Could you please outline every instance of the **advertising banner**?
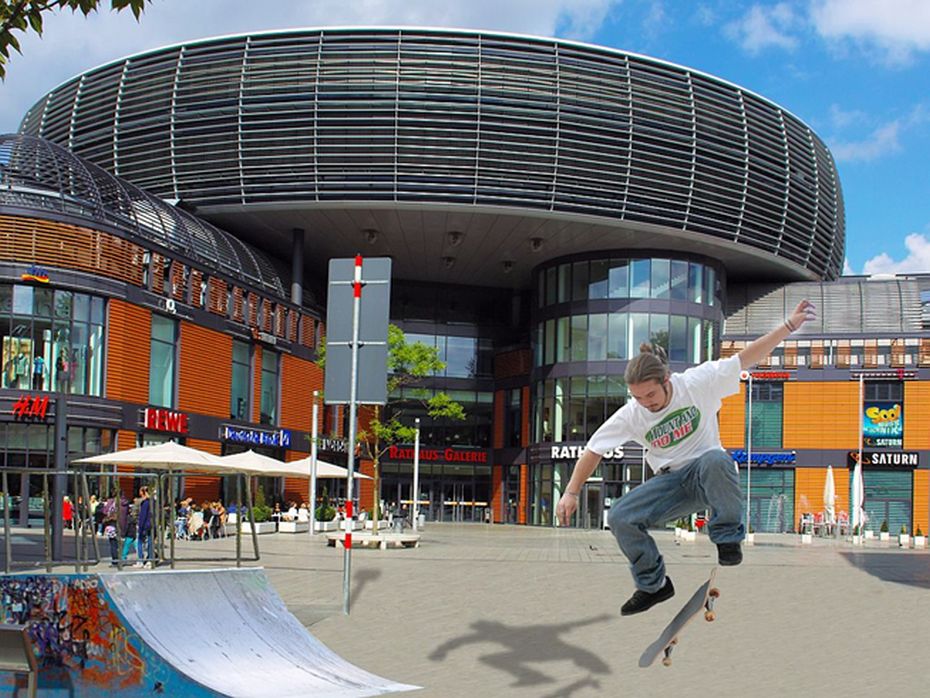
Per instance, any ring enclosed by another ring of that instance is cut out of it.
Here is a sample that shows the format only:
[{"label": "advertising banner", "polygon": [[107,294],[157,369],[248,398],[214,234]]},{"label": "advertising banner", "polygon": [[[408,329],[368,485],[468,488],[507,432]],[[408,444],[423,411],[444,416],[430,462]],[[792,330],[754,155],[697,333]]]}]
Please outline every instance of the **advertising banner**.
[{"label": "advertising banner", "polygon": [[878,447],[899,448],[903,447],[903,407],[900,403],[867,401],[864,405],[863,422],[863,445],[867,447]]}]

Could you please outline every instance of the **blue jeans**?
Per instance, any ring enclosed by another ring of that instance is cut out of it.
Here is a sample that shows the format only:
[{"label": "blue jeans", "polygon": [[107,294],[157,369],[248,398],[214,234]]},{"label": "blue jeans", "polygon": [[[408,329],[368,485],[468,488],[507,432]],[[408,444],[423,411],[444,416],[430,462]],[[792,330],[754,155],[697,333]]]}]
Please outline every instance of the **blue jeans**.
[{"label": "blue jeans", "polygon": [[137,552],[138,560],[149,560],[153,559],[153,540],[151,536],[151,532],[142,532],[140,531],[138,535],[137,544]]},{"label": "blue jeans", "polygon": [[713,450],[706,453],[680,469],[656,475],[621,498],[612,507],[608,516],[608,524],[622,551],[629,560],[636,587],[652,594],[663,587],[665,579],[664,561],[647,529],[708,508],[714,511],[708,523],[708,530],[712,543],[740,542],[744,537],[743,504],[737,469],[730,455],[722,450]]}]

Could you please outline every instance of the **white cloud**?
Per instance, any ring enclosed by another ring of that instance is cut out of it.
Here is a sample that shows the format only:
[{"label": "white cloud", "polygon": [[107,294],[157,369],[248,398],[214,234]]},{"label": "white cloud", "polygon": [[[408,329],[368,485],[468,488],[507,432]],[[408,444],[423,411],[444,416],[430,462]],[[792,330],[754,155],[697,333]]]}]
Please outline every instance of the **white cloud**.
[{"label": "white cloud", "polygon": [[107,11],[93,14],[86,19],[69,11],[47,16],[43,38],[30,34],[22,37],[23,56],[14,55],[7,67],[7,80],[0,84],[0,133],[15,131],[26,110],[52,88],[76,74],[127,55],[175,43],[213,36],[276,29],[330,26],[429,26],[493,30],[583,40],[591,39],[619,0],[448,0],[439,3],[434,0],[314,0],[275,0],[271,3],[248,0],[154,0],[137,23],[129,12],[115,13]]},{"label": "white cloud", "polygon": [[914,52],[930,50],[930,3],[925,0],[815,0],[812,5],[810,15],[816,31],[825,39],[841,42],[851,41],[864,47],[878,49],[882,60],[890,64],[904,64],[910,61]]},{"label": "white cloud", "polygon": [[830,120],[835,129],[843,129],[849,126],[864,123],[868,123],[869,119],[868,113],[862,110],[846,110],[836,104],[832,104],[830,108]]},{"label": "white cloud", "polygon": [[844,258],[844,261],[842,273],[843,276],[849,276],[856,275],[855,271],[852,267],[850,263],[848,258]]},{"label": "white cloud", "polygon": [[886,155],[900,151],[901,147],[898,138],[901,124],[896,120],[876,128],[866,139],[858,141],[836,142],[830,145],[830,149],[837,161],[842,162],[865,161],[872,161]]},{"label": "white cloud", "polygon": [[930,272],[930,240],[926,235],[919,233],[911,233],[905,239],[905,246],[907,250],[907,256],[899,261],[894,260],[887,252],[883,252],[865,262],[862,273],[869,275],[879,273],[907,273]]},{"label": "white cloud", "polygon": [[798,39],[791,34],[801,22],[788,2],[781,2],[773,6],[753,5],[743,17],[724,26],[724,33],[733,40],[737,41],[744,50],[754,55],[767,48],[771,47],[792,50],[798,46]]}]

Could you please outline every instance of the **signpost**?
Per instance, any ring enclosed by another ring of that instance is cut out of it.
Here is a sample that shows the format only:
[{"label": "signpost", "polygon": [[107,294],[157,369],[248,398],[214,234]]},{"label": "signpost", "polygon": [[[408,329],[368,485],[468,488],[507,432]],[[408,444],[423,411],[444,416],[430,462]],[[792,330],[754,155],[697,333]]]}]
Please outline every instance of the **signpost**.
[{"label": "signpost", "polygon": [[327,348],[324,387],[326,404],[347,404],[349,408],[349,432],[347,460],[347,483],[344,552],[343,607],[345,615],[349,615],[355,460],[358,404],[385,404],[387,400],[387,337],[390,297],[391,260],[387,258],[371,258],[364,261],[360,254],[353,259],[331,259],[329,265],[327,316]]}]

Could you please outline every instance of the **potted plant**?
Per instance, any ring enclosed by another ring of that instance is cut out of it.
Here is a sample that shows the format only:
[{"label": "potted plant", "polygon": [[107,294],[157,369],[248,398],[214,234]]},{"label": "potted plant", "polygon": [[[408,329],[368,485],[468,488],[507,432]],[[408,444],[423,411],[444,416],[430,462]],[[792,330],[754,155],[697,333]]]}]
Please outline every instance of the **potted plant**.
[{"label": "potted plant", "polygon": [[689,517],[686,521],[685,529],[682,532],[682,540],[693,542],[696,540],[696,532],[694,529],[693,523]]},{"label": "potted plant", "polygon": [[924,548],[926,545],[926,538],[923,533],[919,525],[916,528],[914,539],[914,547],[918,549]]},{"label": "potted plant", "polygon": [[860,534],[860,527],[858,524],[853,527],[852,540],[853,545],[862,545],[862,537]]},{"label": "potted plant", "polygon": [[250,534],[252,525],[250,520],[254,518],[255,526],[255,530],[256,534],[275,533],[275,523],[271,520],[271,509],[267,504],[263,490],[260,486],[256,492],[251,513],[251,517],[245,516],[242,523],[242,531]]},{"label": "potted plant", "polygon": [[745,543],[748,545],[754,545],[754,530],[751,522],[748,527],[748,531],[746,536]]},{"label": "potted plant", "polygon": [[685,524],[684,519],[680,518],[675,522],[674,534],[676,539],[680,539],[682,533],[685,528]]},{"label": "potted plant", "polygon": [[899,539],[899,546],[904,548],[909,547],[910,541],[910,537],[908,533],[907,525],[902,525],[900,533],[898,537]]},{"label": "potted plant", "polygon": [[338,528],[335,520],[336,514],[336,509],[330,504],[326,490],[324,487],[322,494],[320,505],[316,508],[315,515],[315,529],[318,531],[334,531]]},{"label": "potted plant", "polygon": [[890,540],[890,537],[887,520],[883,520],[880,527],[879,536],[881,542],[886,542]]}]

